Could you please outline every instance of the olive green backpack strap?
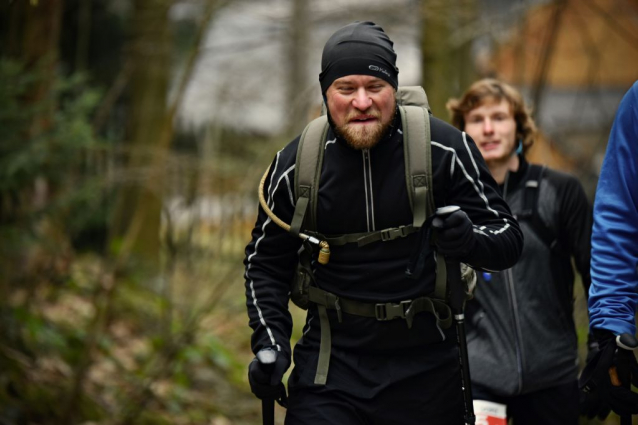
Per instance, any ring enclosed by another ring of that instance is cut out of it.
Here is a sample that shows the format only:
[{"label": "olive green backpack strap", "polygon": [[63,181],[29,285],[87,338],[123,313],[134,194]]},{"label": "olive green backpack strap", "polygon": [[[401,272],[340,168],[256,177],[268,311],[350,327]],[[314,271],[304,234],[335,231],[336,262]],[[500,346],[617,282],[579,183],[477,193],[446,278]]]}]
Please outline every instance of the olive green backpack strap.
[{"label": "olive green backpack strap", "polygon": [[[404,155],[406,163],[406,183],[413,212],[413,221],[412,225],[416,228],[420,228],[428,217],[434,213],[434,203],[432,187],[431,148],[430,120],[426,101],[425,105],[405,104],[399,107],[401,115],[404,138]],[[421,91],[424,89],[418,87]]]},{"label": "olive green backpack strap", "polygon": [[317,200],[318,186],[324,153],[324,145],[329,127],[327,117],[323,115],[313,120],[306,126],[300,138],[297,152],[294,181],[296,204],[291,224],[290,232],[294,235],[298,235],[308,212],[309,216],[306,221],[306,228],[316,230],[316,210],[314,206]]},{"label": "olive green backpack strap", "polygon": [[[429,114],[430,110],[425,92],[421,86],[401,87],[397,95],[404,134],[404,155],[406,162],[406,182],[413,212],[413,227],[420,228],[428,217],[435,213],[432,176],[431,157],[431,138]],[[434,299],[447,300],[447,275],[445,262],[438,258],[435,283]]]},{"label": "olive green backpack strap", "polygon": [[[407,87],[401,87],[397,95],[398,102],[403,110],[402,116],[404,133],[404,145],[406,161],[406,179],[413,208],[413,227],[421,227],[425,219],[434,214],[435,210],[431,164],[431,139],[429,115],[431,113],[425,92],[421,86],[411,86]],[[448,301],[447,272],[445,259],[437,255],[435,286],[433,297],[436,300]],[[476,282],[475,271],[465,264],[465,268],[461,267],[463,280],[466,287],[470,281]],[[471,292],[466,293],[466,299],[472,298]]]},{"label": "olive green backpack strap", "polygon": [[430,115],[431,111],[425,91],[422,86],[400,86],[396,93],[397,104],[404,106],[415,106],[423,108],[427,110]]},{"label": "olive green backpack strap", "polygon": [[[322,115],[309,123],[301,134],[297,152],[294,180],[296,204],[291,225],[291,233],[298,235],[302,226],[309,230],[316,230],[316,208],[320,175],[325,150],[324,145],[329,127],[327,117]],[[321,334],[320,343],[320,349],[316,374],[314,383],[318,385],[325,385],[327,378],[330,361],[331,347],[331,335],[329,318],[325,306],[318,305]]]}]

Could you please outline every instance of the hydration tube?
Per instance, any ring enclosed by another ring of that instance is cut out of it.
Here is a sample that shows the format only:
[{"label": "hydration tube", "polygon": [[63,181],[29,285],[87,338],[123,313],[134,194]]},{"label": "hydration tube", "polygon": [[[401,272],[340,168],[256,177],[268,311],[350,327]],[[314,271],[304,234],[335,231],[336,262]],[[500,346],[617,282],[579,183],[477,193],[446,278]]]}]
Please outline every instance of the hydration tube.
[{"label": "hydration tube", "polygon": [[[288,232],[290,232],[290,225],[284,222],[274,214],[267,204],[263,194],[265,182],[270,169],[269,165],[260,182],[258,192],[260,205],[272,221]],[[324,265],[329,262],[330,253],[330,249],[327,241],[321,240],[315,237],[300,232],[298,236],[303,240],[314,244],[320,247],[318,258],[318,262]]]}]

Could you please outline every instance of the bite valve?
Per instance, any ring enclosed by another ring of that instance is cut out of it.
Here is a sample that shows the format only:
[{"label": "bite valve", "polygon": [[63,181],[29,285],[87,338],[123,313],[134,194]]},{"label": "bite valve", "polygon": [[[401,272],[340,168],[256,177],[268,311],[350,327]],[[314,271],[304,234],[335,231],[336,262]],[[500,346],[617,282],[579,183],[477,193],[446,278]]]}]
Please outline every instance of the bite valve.
[{"label": "bite valve", "polygon": [[299,236],[303,239],[314,244],[319,245],[320,249],[318,256],[318,262],[323,265],[328,264],[331,252],[327,241],[320,240],[312,236],[309,236],[300,232]]}]

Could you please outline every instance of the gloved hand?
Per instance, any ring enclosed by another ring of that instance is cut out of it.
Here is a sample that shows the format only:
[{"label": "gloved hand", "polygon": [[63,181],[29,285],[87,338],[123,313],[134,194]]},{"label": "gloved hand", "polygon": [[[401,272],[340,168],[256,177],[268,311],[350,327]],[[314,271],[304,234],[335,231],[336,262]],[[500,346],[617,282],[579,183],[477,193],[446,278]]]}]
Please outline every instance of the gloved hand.
[{"label": "gloved hand", "polygon": [[260,399],[268,399],[277,400],[284,408],[287,400],[285,387],[282,381],[282,377],[290,365],[290,359],[282,352],[277,351],[271,348],[264,348],[258,352],[256,356],[250,363],[248,373],[248,377],[252,392]]},{"label": "gloved hand", "polygon": [[[591,419],[597,416],[600,420],[604,420],[609,414],[611,410],[599,395],[598,391],[587,392],[581,391],[579,396],[580,414],[585,416]],[[593,334],[589,331],[587,341],[587,354],[585,364],[588,365],[593,362],[595,357],[600,355],[600,349],[599,342]]]},{"label": "gloved hand", "polygon": [[[596,355],[598,355],[600,348],[599,342],[592,332],[589,332],[587,338],[587,354],[585,364],[589,364]],[[605,336],[602,337],[605,339]]]},{"label": "gloved hand", "polygon": [[460,259],[464,259],[472,250],[476,241],[473,229],[473,224],[465,212],[461,210],[457,210],[446,216],[436,216],[432,222],[432,228],[435,229],[435,243],[438,253],[451,258]]},{"label": "gloved hand", "polygon": [[581,400],[581,413],[590,418],[596,416],[601,420],[607,417],[611,409],[619,415],[627,415],[638,414],[638,393],[632,392],[630,388],[630,383],[638,387],[638,364],[634,353],[638,348],[638,341],[633,335],[624,334],[617,338],[610,331],[594,329],[594,334],[599,346],[599,351],[592,356],[584,369],[579,381],[579,387],[585,393]]}]

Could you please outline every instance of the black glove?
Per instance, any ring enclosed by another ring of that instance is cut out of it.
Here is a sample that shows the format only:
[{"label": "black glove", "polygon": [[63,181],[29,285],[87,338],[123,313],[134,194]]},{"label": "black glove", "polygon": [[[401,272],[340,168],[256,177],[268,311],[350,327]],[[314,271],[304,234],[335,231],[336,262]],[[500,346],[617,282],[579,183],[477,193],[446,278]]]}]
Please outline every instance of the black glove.
[{"label": "black glove", "polygon": [[592,332],[589,332],[587,338],[587,354],[585,364],[589,364],[595,356],[597,356],[600,350],[599,340],[594,336]]},{"label": "black glove", "polygon": [[285,407],[287,399],[285,387],[282,381],[283,376],[290,364],[289,358],[283,353],[270,348],[266,348],[259,351],[254,359],[250,362],[248,373],[248,377],[252,392],[260,399],[268,399],[277,400],[279,404]]},{"label": "black glove", "polygon": [[432,226],[435,230],[435,244],[439,253],[450,258],[463,259],[471,252],[476,242],[473,229],[473,224],[465,212],[461,210],[457,210],[450,214],[442,217],[438,216],[433,219]]},{"label": "black glove", "polygon": [[597,416],[601,420],[607,417],[611,409],[620,416],[638,414],[638,393],[631,392],[630,385],[638,386],[638,365],[634,352],[638,347],[638,342],[634,336],[629,334],[623,334],[617,338],[610,331],[594,329],[594,335],[598,342],[599,350],[591,357],[581,375],[578,385],[585,395],[581,399],[581,413],[590,418]]},{"label": "black glove", "polygon": [[[580,409],[580,414],[585,416],[591,419],[597,416],[600,420],[604,420],[609,414],[611,410],[599,395],[597,391],[588,392],[580,391],[579,399]],[[595,357],[600,355],[600,349],[599,342],[590,331],[587,340],[587,354],[585,364],[588,365],[593,362]]]}]

